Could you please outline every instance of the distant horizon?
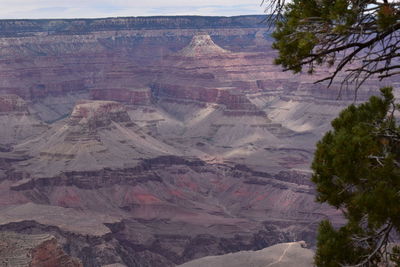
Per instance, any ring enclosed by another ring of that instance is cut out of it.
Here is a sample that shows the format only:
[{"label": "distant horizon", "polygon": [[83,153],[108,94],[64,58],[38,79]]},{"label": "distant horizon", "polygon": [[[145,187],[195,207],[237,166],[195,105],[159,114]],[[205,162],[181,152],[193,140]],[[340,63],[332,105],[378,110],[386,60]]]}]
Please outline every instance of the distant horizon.
[{"label": "distant horizon", "polygon": [[160,0],[148,0],[140,2],[129,0],[116,0],[112,1],[106,0],[2,0],[0,12],[0,20],[11,19],[19,20],[23,19],[86,19],[128,17],[179,16],[220,16],[224,17],[239,16],[248,14],[255,15],[264,15],[264,8],[261,4],[261,0],[203,0],[199,3],[181,0],[170,0],[167,4]]},{"label": "distant horizon", "polygon": [[257,16],[264,16],[269,15],[264,13],[265,14],[252,14],[230,15],[179,15],[158,15],[136,16],[119,16],[97,17],[72,17],[58,18],[54,17],[32,18],[0,18],[0,22],[2,20],[81,20],[79,19],[86,20],[106,19],[127,18],[137,18],[166,17],[225,17],[227,18],[232,17],[236,17]]}]

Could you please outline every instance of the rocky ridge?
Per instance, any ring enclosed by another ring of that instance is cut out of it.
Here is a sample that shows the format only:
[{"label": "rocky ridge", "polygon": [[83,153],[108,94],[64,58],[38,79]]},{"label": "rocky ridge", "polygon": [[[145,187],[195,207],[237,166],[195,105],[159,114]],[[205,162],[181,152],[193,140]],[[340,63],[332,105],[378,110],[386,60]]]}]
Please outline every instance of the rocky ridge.
[{"label": "rocky ridge", "polygon": [[222,105],[225,109],[225,114],[231,116],[240,116],[244,115],[257,116],[267,116],[264,112],[256,106],[247,98],[246,93],[259,90],[257,83],[257,76],[263,76],[259,72],[262,68],[255,70],[250,80],[243,79],[243,74],[248,72],[246,58],[252,54],[240,53],[233,53],[226,50],[215,44],[209,34],[205,33],[201,33],[195,35],[189,44],[178,52],[165,56],[162,61],[158,63],[161,73],[158,75],[157,82],[152,85],[153,95],[158,99],[172,101],[185,101],[201,103],[212,103]]},{"label": "rocky ridge", "polygon": [[246,16],[222,17],[186,16],[168,16],[138,17],[104,18],[94,19],[59,19],[53,20],[49,19],[35,20],[4,20],[0,21],[0,28],[1,36],[13,37],[17,37],[51,35],[62,35],[87,34],[91,32],[137,30],[137,29],[150,30],[156,29],[159,30],[184,29],[208,28],[212,29],[225,28],[264,28],[265,26],[259,22],[264,19],[264,15],[248,15]]},{"label": "rocky ridge", "polygon": [[74,108],[69,118],[65,121],[58,122],[54,126],[37,137],[15,146],[14,153],[21,155],[25,154],[31,159],[20,163],[18,167],[35,177],[50,177],[63,171],[88,170],[100,170],[104,168],[122,168],[128,166],[134,166],[143,159],[172,154],[176,155],[180,154],[176,149],[148,135],[132,122],[124,105],[120,103],[109,101],[80,101]]},{"label": "rocky ridge", "polygon": [[79,125],[86,127],[90,130],[94,130],[102,127],[106,127],[110,125],[112,121],[122,123],[126,123],[131,122],[130,118],[127,113],[126,108],[121,104],[116,102],[108,101],[80,101],[75,106],[70,116],[69,122],[68,124],[72,126]]},{"label": "rocky ridge", "polygon": [[90,91],[90,98],[94,100],[100,100],[105,99],[113,101],[116,101],[130,105],[144,105],[146,106],[151,104],[153,100],[152,97],[152,93],[150,88],[135,88],[131,89],[123,88],[109,88],[105,89],[94,89]]},{"label": "rocky ridge", "polygon": [[[212,165],[199,161],[188,161],[181,158],[162,157],[162,158],[149,160],[135,169],[72,172],[49,178],[40,178],[18,181],[10,185],[8,196],[3,193],[0,200],[13,198],[42,204],[22,204],[1,209],[0,230],[15,231],[34,231],[38,233],[50,233],[58,237],[68,253],[81,259],[85,266],[98,266],[115,262],[119,262],[131,266],[140,266],[146,262],[152,266],[173,266],[195,258],[206,256],[212,251],[219,254],[252,249],[259,249],[281,242],[286,242],[295,239],[305,239],[312,244],[317,221],[327,216],[336,217],[324,207],[310,206],[313,198],[313,190],[307,185],[307,181],[288,173],[277,176],[264,173],[251,172],[240,166],[233,168],[227,165]],[[104,257],[103,243],[107,244],[108,257]],[[5,189],[7,183],[3,182],[0,186]]]},{"label": "rocky ridge", "polygon": [[[142,88],[149,88],[152,82],[156,81],[158,70],[153,68],[164,56],[174,53],[187,46],[195,33],[206,32],[218,40],[217,45],[229,45],[229,50],[236,51],[244,48],[243,44],[251,42],[253,49],[262,49],[265,45],[265,27],[261,27],[258,16],[232,18],[195,17],[155,18],[128,18],[89,20],[0,21],[1,34],[8,35],[0,40],[3,59],[0,63],[2,84],[0,86],[0,93],[15,94],[34,103],[39,115],[47,121],[52,121],[66,116],[77,99],[84,98],[89,94],[96,100],[114,100],[139,104],[149,104],[152,93],[142,91]],[[165,34],[165,26],[169,29],[169,36]],[[64,105],[56,105],[62,101]],[[119,30],[116,37],[115,30]],[[73,100],[66,103],[66,99]]]},{"label": "rocky ridge", "polygon": [[272,266],[289,267],[293,266],[302,267],[309,267],[313,266],[313,261],[314,251],[305,248],[305,242],[294,242],[292,243],[280,244],[257,251],[245,251],[219,256],[212,256],[199,259],[179,266],[182,267],[201,267],[205,266],[222,267],[240,267],[244,266],[261,267]]},{"label": "rocky ridge", "polygon": [[220,56],[230,52],[220,47],[214,43],[209,34],[205,33],[199,33],[194,36],[189,45],[178,52],[177,54],[180,55],[187,57],[197,57],[206,55],[209,57],[216,56]]},{"label": "rocky ridge", "polygon": [[27,267],[51,266],[68,267],[83,267],[83,265],[76,259],[65,254],[58,244],[56,238],[48,234],[36,235],[26,235],[9,232],[0,232],[0,266]]}]

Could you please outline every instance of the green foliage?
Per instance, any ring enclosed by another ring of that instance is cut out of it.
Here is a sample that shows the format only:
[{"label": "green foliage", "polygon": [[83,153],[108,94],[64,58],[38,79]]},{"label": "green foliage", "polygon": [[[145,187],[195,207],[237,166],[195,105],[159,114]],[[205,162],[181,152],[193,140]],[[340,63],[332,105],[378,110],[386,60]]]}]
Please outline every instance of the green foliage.
[{"label": "green foliage", "polygon": [[[318,144],[312,167],[314,173],[312,179],[317,188],[317,200],[331,205],[343,211],[347,224],[336,230],[328,221],[322,222],[319,229],[318,244],[315,260],[316,266],[335,266],[350,265],[375,266],[388,258],[385,250],[391,231],[399,232],[400,226],[400,183],[400,130],[393,115],[398,105],[395,105],[391,87],[381,89],[381,97],[371,97],[369,101],[359,106],[352,105],[343,111],[332,123],[333,130],[327,133]],[[304,66],[308,66],[308,72],[313,73],[316,65],[327,64],[335,68],[332,75],[320,80],[333,80],[340,71],[347,71],[344,82],[356,82],[357,87],[368,77],[375,75],[382,79],[398,74],[398,66],[392,62],[399,56],[398,49],[399,38],[397,32],[400,28],[400,7],[396,1],[310,0],[273,1],[278,6],[277,13],[284,16],[277,23],[273,35],[275,41],[272,47],[280,52],[275,63],[295,72],[301,72]],[[400,248],[395,247],[390,257],[392,261],[400,264]],[[359,67],[350,67],[355,61]]]},{"label": "green foliage", "polygon": [[[322,221],[319,228],[319,233],[317,243],[318,249],[315,256],[315,263],[317,266],[334,267],[340,267],[342,263],[351,264],[355,264],[361,260],[361,255],[364,255],[367,251],[364,249],[359,247],[355,247],[351,245],[351,237],[352,231],[350,231],[349,227],[343,227],[336,231],[329,221]],[[359,229],[353,229],[354,230],[359,231]]]},{"label": "green foliage", "polygon": [[[315,0],[295,0],[286,6],[284,16],[284,20],[277,23],[275,32],[273,34],[275,41],[273,48],[279,50],[279,56],[274,63],[279,64],[298,73],[302,68],[300,62],[312,53],[313,49],[321,42],[319,35],[320,30],[324,30],[327,32],[332,31],[338,34],[345,34],[350,26],[356,21],[357,13],[349,7],[349,1],[343,0],[325,0],[321,1]],[[313,24],[318,31],[309,31],[312,27]],[[317,63],[323,63],[325,58],[321,57]]]},{"label": "green foliage", "polygon": [[[359,106],[353,105],[342,111],[332,123],[333,130],[327,133],[318,144],[312,165],[313,173],[312,181],[317,185],[317,201],[329,204],[342,211],[348,223],[336,230],[328,221],[322,222],[319,229],[318,244],[315,260],[316,266],[341,266],[345,265],[376,266],[383,261],[387,260],[386,247],[391,232],[400,230],[400,166],[400,129],[393,115],[396,109],[400,111],[400,105],[395,105],[391,87],[381,88],[381,97],[371,97],[369,101]],[[275,14],[282,15],[276,24],[273,48],[278,50],[279,54],[275,61],[286,69],[299,72],[307,65],[309,73],[313,73],[316,66],[324,64],[334,68],[333,73],[319,81],[328,80],[332,82],[339,72],[346,72],[342,82],[354,82],[357,88],[368,78],[374,75],[382,79],[399,74],[400,66],[393,63],[399,58],[400,7],[397,1],[349,0],[300,0],[284,1],[272,0],[278,7]],[[395,247],[389,258],[400,266],[400,247]]]},{"label": "green foliage", "polygon": [[325,63],[332,64],[330,59],[335,56],[337,52],[345,50],[348,44],[352,42],[361,43],[366,41],[375,32],[386,30],[396,24],[400,17],[399,7],[394,4],[385,4],[381,3],[376,8],[376,1],[367,0],[363,1],[343,0],[293,0],[283,6],[283,19],[277,22],[273,36],[275,40],[273,48],[279,50],[279,56],[276,58],[275,63],[295,72],[300,72],[305,65],[309,66],[309,71],[312,72],[315,64],[318,65]]},{"label": "green foliage", "polygon": [[385,30],[395,24],[399,18],[399,15],[394,7],[388,4],[381,6],[378,12],[378,18],[377,22],[378,26],[381,31]]},{"label": "green foliage", "polygon": [[[386,236],[382,234],[384,228],[388,231],[400,229],[400,174],[399,162],[400,158],[400,128],[396,124],[393,114],[396,107],[391,87],[381,88],[382,97],[372,96],[368,102],[358,106],[352,105],[342,111],[338,117],[332,123],[333,130],[327,133],[317,145],[314,160],[312,164],[313,173],[312,180],[317,185],[317,201],[326,202],[335,207],[344,211],[347,224],[336,231],[329,222],[322,222],[319,229],[318,248],[315,259],[316,266],[340,266],[340,264],[356,264],[366,259],[366,255],[370,255]],[[377,253],[368,259],[369,264],[376,264],[381,261],[383,256]]]}]

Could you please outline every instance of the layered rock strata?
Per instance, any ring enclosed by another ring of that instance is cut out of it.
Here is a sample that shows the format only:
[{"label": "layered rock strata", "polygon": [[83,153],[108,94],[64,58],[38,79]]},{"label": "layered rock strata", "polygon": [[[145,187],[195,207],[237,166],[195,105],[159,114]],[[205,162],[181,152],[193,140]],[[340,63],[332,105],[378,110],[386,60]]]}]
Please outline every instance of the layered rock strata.
[{"label": "layered rock strata", "polygon": [[108,101],[80,101],[74,108],[70,116],[69,120],[68,125],[72,126],[81,126],[82,128],[86,128],[90,131],[95,131],[102,128],[109,126],[113,121],[119,123],[131,123],[130,117],[128,115],[125,107],[121,104],[116,102]]},{"label": "layered rock strata", "polygon": [[0,266],[27,267],[42,267],[46,266],[73,267],[83,267],[79,260],[66,255],[53,236],[47,234],[37,235],[26,235],[9,232],[0,232]]},{"label": "layered rock strata", "polygon": [[171,154],[180,154],[176,149],[146,134],[136,125],[131,120],[124,105],[120,103],[109,101],[80,101],[74,108],[69,118],[56,124],[37,138],[33,138],[19,145],[15,146],[14,153],[21,155],[28,155],[31,159],[25,162],[21,162],[18,166],[34,176],[44,177],[51,176],[63,171],[98,170],[104,168],[122,168],[128,166],[134,166],[142,159]]},{"label": "layered rock strata", "polygon": [[210,57],[215,56],[219,57],[230,52],[220,47],[214,43],[209,34],[205,33],[199,33],[194,36],[189,45],[178,52],[177,54],[186,57],[192,57],[196,58],[205,55],[209,56]]},{"label": "layered rock strata", "polygon": [[211,164],[201,161],[191,161],[178,157],[167,156],[145,161],[139,166],[133,169],[71,172],[66,172],[55,177],[23,179],[10,184],[4,181],[0,184],[3,192],[8,192],[9,196],[1,195],[0,203],[12,196],[17,201],[26,201],[44,204],[21,204],[12,206],[8,204],[0,210],[0,230],[48,232],[60,238],[62,244],[69,249],[68,254],[80,258],[85,266],[99,266],[116,262],[130,266],[141,266],[147,264],[154,266],[171,266],[211,254],[221,254],[243,250],[259,249],[281,242],[304,239],[313,244],[317,222],[327,216],[341,220],[332,211],[313,203],[313,190],[306,177],[297,176],[293,173],[284,173],[277,175],[252,171],[241,166],[232,167],[220,164]]},{"label": "layered rock strata", "polygon": [[158,77],[158,82],[152,85],[154,97],[161,99],[180,101],[180,100],[204,103],[212,103],[224,106],[226,115],[237,116],[247,115],[254,116],[266,116],[266,114],[256,106],[247,98],[246,93],[260,90],[257,85],[257,75],[260,75],[259,70],[252,74],[250,80],[243,79],[243,74],[247,72],[245,58],[248,55],[241,53],[233,53],[222,48],[214,43],[210,35],[206,33],[202,33],[194,36],[191,42],[184,48],[176,53],[166,56],[159,64],[161,72]]},{"label": "layered rock strata", "polygon": [[29,114],[28,108],[26,102],[21,98],[16,95],[0,95],[0,113],[4,115],[9,115],[7,114],[12,113]]},{"label": "layered rock strata", "polygon": [[116,101],[130,105],[150,105],[152,102],[152,93],[150,88],[129,89],[123,88],[115,88],[111,89],[94,89],[90,91],[90,98],[96,100],[109,100]]},{"label": "layered rock strata", "polygon": [[[53,234],[68,254],[79,258],[85,266],[121,265],[130,266],[173,266],[202,257],[246,250],[258,250],[278,243],[305,240],[313,247],[318,222],[327,217],[339,225],[342,219],[338,212],[315,202],[309,167],[316,141],[330,128],[329,122],[344,107],[354,101],[354,92],[340,89],[340,84],[335,83],[329,89],[313,84],[314,80],[330,73],[328,69],[316,74],[316,78],[300,74],[284,73],[271,62],[275,54],[269,50],[270,36],[260,16],[231,17],[185,17],[120,18],[85,20],[42,20],[0,21],[0,93],[19,95],[0,98],[0,119],[4,119],[1,129],[14,129],[12,121],[21,120],[21,127],[30,134],[10,140],[16,131],[0,135],[0,229],[28,234]],[[366,99],[379,85],[374,79],[359,90],[359,100]],[[31,121],[36,114],[47,123],[42,131],[35,131]],[[340,92],[344,101],[336,101]]]},{"label": "layered rock strata", "polygon": [[[41,117],[48,121],[54,121],[68,113],[56,104],[65,99],[85,96],[93,90],[92,97],[98,100],[121,100],[122,94],[125,102],[133,104],[149,104],[149,94],[140,89],[148,87],[157,79],[159,70],[153,68],[155,63],[167,55],[178,51],[188,45],[193,36],[198,33],[207,33],[212,35],[219,45],[228,46],[228,50],[237,51],[244,50],[248,47],[258,50],[265,50],[267,31],[265,25],[261,24],[262,16],[244,16],[231,18],[199,17],[164,17],[142,18],[125,18],[78,20],[0,21],[0,29],[1,57],[0,65],[1,75],[0,92],[16,94],[25,99],[33,101]],[[215,52],[226,51],[219,47]],[[210,38],[204,37],[211,42]]]},{"label": "layered rock strata", "polygon": [[46,124],[39,120],[35,116],[30,113],[27,103],[23,99],[16,95],[0,95],[0,145],[4,146],[6,151],[8,146],[10,146],[20,142],[30,137],[39,135],[40,133],[44,131],[48,128]]}]

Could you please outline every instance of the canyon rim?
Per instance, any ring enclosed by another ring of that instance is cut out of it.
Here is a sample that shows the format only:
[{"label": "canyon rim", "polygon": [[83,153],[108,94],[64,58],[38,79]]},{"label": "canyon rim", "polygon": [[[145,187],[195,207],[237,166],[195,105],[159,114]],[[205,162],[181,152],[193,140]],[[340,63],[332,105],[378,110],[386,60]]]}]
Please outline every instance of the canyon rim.
[{"label": "canyon rim", "polygon": [[[325,217],[339,224],[342,219],[337,211],[315,202],[314,188],[310,180],[310,165],[316,143],[330,127],[330,121],[347,105],[354,102],[354,91],[343,91],[341,101],[337,99],[341,84],[334,84],[328,89],[325,84],[314,84],[315,77],[283,71],[272,63],[276,53],[271,50],[271,36],[263,16],[213,17],[190,16],[138,17],[95,19],[21,20],[0,20],[0,232],[0,246],[20,246],[23,255],[27,250],[33,256],[24,258],[22,265],[40,262],[47,257],[43,251],[49,251],[59,266],[176,266],[199,258],[247,250],[260,250],[279,243],[305,241],[309,247],[314,248],[317,224]],[[357,101],[367,100],[379,82],[371,79],[359,91]],[[327,69],[316,74],[322,76],[327,73]],[[11,261],[22,260],[8,255]]]}]

